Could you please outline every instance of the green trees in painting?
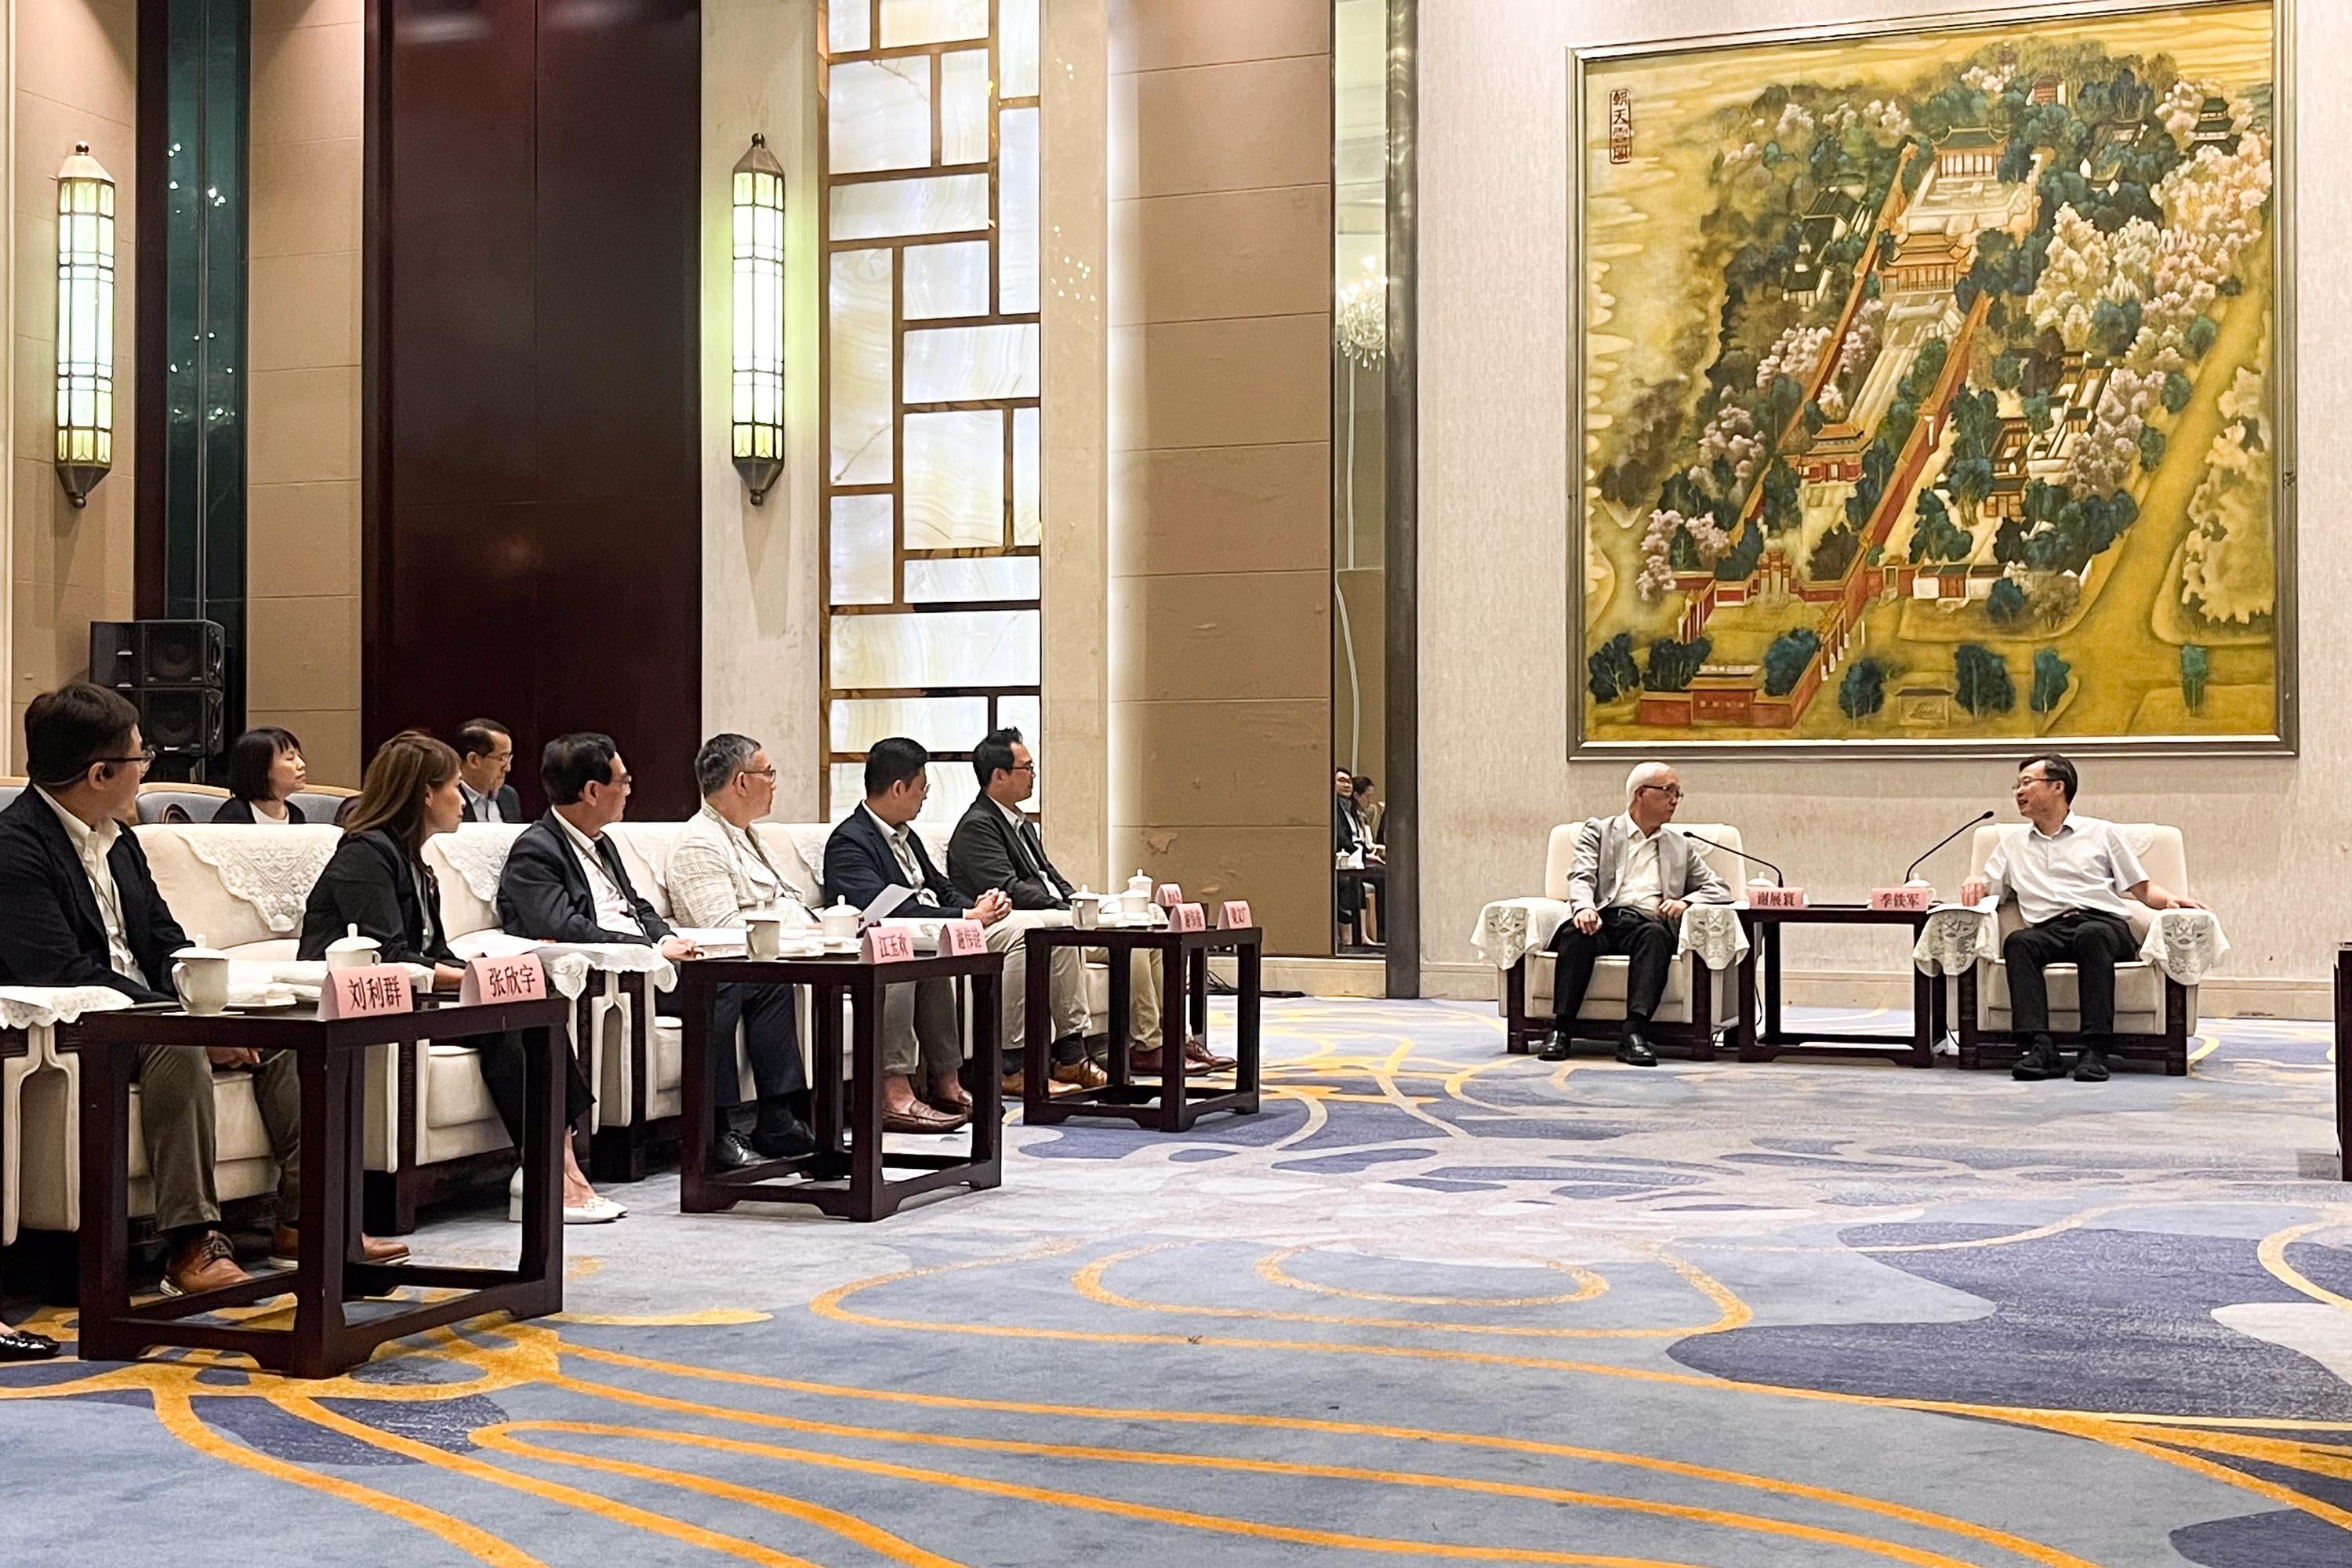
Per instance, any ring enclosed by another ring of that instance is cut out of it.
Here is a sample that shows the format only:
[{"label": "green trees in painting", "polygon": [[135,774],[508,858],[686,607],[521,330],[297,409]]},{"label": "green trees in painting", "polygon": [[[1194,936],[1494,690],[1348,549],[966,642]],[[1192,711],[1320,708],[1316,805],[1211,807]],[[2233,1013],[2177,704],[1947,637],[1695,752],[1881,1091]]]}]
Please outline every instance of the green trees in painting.
[{"label": "green trees in painting", "polygon": [[1651,644],[1647,669],[1643,683],[1649,690],[1664,692],[1685,691],[1712,648],[1712,638],[1703,636],[1686,643],[1668,637],[1659,637]]},{"label": "green trees in painting", "polygon": [[1959,645],[1955,653],[1955,699],[1970,713],[1980,717],[2011,711],[2014,708],[2017,693],[2003,657],[1980,645],[1967,643]]},{"label": "green trees in painting", "polygon": [[1885,702],[1885,686],[1890,671],[1883,662],[1872,658],[1864,658],[1850,664],[1840,682],[1838,695],[1840,710],[1849,720],[1861,721],[1873,717],[1883,709]]},{"label": "green trees in painting", "polygon": [[1631,650],[1631,633],[1620,632],[1588,656],[1588,689],[1596,703],[1606,704],[1640,689],[1641,670]]},{"label": "green trees in painting", "polygon": [[1781,634],[1768,648],[1762,659],[1762,689],[1768,697],[1781,697],[1790,692],[1821,648],[1821,638],[1811,628],[1800,627]]},{"label": "green trees in painting", "polygon": [[2210,661],[2207,649],[2202,645],[2189,644],[2182,647],[2179,653],[2180,688],[2185,707],[2193,715],[2202,709],[2210,670]]},{"label": "green trees in painting", "polygon": [[2029,702],[2030,709],[2038,715],[2047,715],[2057,708],[2068,687],[2072,667],[2052,647],[2036,650],[2032,664],[2033,679]]}]

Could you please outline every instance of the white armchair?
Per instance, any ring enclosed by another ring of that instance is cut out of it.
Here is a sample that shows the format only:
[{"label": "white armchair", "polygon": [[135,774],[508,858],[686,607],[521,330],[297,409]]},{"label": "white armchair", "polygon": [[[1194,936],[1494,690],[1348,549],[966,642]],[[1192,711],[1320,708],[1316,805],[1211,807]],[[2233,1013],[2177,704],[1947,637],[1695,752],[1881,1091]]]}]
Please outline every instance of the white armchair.
[{"label": "white armchair", "polygon": [[[1646,1036],[1654,1047],[1687,1052],[1692,1060],[1712,1060],[1719,1034],[1737,1025],[1736,968],[1709,969],[1694,954],[1685,954],[1671,963],[1665,988]],[[1536,946],[1499,971],[1498,1009],[1506,1020],[1507,1051],[1522,1055],[1541,1042],[1553,1026],[1555,960],[1546,946]],[[1623,1018],[1629,962],[1620,955],[1599,958],[1577,1018],[1579,1037],[1612,1039]],[[1727,847],[1696,847],[1739,902],[1745,903],[1746,871],[1739,830],[1725,825],[1690,824],[1686,830]],[[1580,821],[1554,826],[1548,846],[1544,898],[1564,901]]]},{"label": "white armchair", "polygon": [[[2144,958],[2116,964],[2114,1056],[2162,1063],[2168,1076],[2187,1074],[2187,1039],[2198,1026],[2197,987],[2181,984]],[[2024,923],[2011,897],[1999,906],[1991,952],[1959,976],[1958,1000],[1959,1066],[1964,1068],[2007,1064],[2021,1054],[2027,1042],[2012,1023],[2007,966],[2000,954],[2002,942]],[[2177,894],[2189,891],[2183,836],[2177,827],[2148,824],[2116,825],[2154,882]],[[2052,1037],[2062,1042],[2082,1031],[2076,965],[2054,963],[2045,969]],[[1979,877],[2002,838],[2029,831],[2022,823],[1978,828],[1971,844],[1969,877]],[[2128,920],[2135,938],[2146,938],[2157,912],[2133,903]]]}]

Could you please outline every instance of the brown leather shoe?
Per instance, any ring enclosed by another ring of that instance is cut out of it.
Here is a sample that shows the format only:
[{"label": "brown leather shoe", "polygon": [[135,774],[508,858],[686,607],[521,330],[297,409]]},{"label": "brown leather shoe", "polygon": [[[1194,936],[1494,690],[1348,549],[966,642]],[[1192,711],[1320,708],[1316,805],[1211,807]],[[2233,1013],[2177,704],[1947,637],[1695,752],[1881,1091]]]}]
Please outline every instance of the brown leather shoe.
[{"label": "brown leather shoe", "polygon": [[1164,1072],[1160,1048],[1130,1047],[1128,1057],[1129,1073],[1134,1076],[1159,1077]]},{"label": "brown leather shoe", "polygon": [[[406,1261],[411,1254],[405,1242],[370,1237],[363,1234],[360,1239],[361,1261],[372,1264],[388,1264]],[[295,1227],[279,1224],[273,1230],[270,1255],[273,1258],[292,1261],[299,1261],[299,1230]]]},{"label": "brown leather shoe", "polygon": [[1220,1072],[1232,1069],[1237,1065],[1235,1058],[1213,1053],[1199,1038],[1188,1037],[1184,1047],[1187,1064],[1209,1072]]},{"label": "brown leather shoe", "polygon": [[968,1116],[946,1112],[917,1100],[902,1110],[885,1108],[882,1125],[885,1132],[937,1134],[952,1131],[966,1125]]},{"label": "brown leather shoe", "polygon": [[233,1247],[219,1231],[208,1229],[176,1247],[168,1259],[161,1286],[165,1294],[173,1296],[192,1295],[244,1283],[251,1277],[237,1265]]},{"label": "brown leather shoe", "polygon": [[1025,1077],[1023,1071],[1017,1070],[1002,1076],[1000,1082],[1001,1097],[1008,1100],[1023,1098],[1025,1094]]},{"label": "brown leather shoe", "polygon": [[1076,1061],[1053,1064],[1049,1076],[1054,1083],[1092,1089],[1103,1087],[1108,1083],[1108,1074],[1092,1061],[1083,1058]]}]

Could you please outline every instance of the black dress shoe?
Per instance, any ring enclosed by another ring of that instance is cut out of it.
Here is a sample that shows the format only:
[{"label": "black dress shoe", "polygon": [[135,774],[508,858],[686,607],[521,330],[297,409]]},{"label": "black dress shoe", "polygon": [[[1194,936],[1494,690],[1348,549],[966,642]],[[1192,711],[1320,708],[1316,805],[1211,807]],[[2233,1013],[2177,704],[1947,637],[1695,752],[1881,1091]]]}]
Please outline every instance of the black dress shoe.
[{"label": "black dress shoe", "polygon": [[1570,1043],[1569,1036],[1556,1029],[1549,1036],[1545,1044],[1537,1054],[1538,1059],[1549,1062],[1567,1061],[1570,1053]]},{"label": "black dress shoe", "polygon": [[2102,1047],[2097,1044],[2086,1042],[2080,1051],[2071,1076],[2075,1082],[2106,1082],[2111,1075]]},{"label": "black dress shoe", "polygon": [[729,1129],[715,1135],[709,1146],[709,1162],[711,1170],[721,1172],[739,1170],[761,1163],[761,1159],[739,1134]]},{"label": "black dress shoe", "polygon": [[59,1352],[58,1342],[46,1335],[29,1331],[10,1330],[0,1324],[0,1363],[35,1362],[51,1359]]},{"label": "black dress shoe", "polygon": [[816,1141],[812,1131],[789,1110],[781,1109],[763,1113],[761,1125],[749,1139],[750,1148],[761,1159],[798,1158],[814,1152]]},{"label": "black dress shoe", "polygon": [[1622,1036],[1615,1054],[1615,1059],[1623,1064],[1641,1067],[1654,1067],[1658,1064],[1656,1055],[1638,1030],[1628,1030]]},{"label": "black dress shoe", "polygon": [[2042,1081],[2061,1076],[2064,1070],[2059,1053],[2047,1034],[2037,1034],[2032,1038],[2025,1053],[2012,1068],[2012,1079],[2021,1081]]}]

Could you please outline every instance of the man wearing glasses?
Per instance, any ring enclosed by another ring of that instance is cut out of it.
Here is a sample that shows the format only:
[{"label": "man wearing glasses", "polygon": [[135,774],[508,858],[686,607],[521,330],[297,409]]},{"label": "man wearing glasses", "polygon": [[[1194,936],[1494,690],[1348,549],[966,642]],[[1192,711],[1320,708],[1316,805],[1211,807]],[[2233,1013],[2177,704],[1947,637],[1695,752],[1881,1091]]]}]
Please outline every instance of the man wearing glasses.
[{"label": "man wearing glasses", "polygon": [[1675,770],[1664,763],[1638,764],[1627,777],[1627,811],[1618,816],[1588,820],[1580,830],[1569,879],[1570,918],[1553,937],[1555,1026],[1538,1058],[1549,1062],[1568,1059],[1572,1031],[1598,957],[1622,954],[1630,961],[1616,1060],[1646,1068],[1657,1063],[1643,1034],[1664,990],[1681,916],[1691,902],[1729,903],[1734,896],[1689,840],[1667,828],[1684,795]]},{"label": "man wearing glasses", "polygon": [[2012,798],[2029,826],[2022,834],[2005,834],[1980,875],[1962,884],[1964,905],[2015,896],[2024,925],[2003,939],[2003,949],[2014,1028],[2028,1037],[2028,1049],[2011,1071],[2015,1079],[2035,1081],[2056,1078],[2066,1070],[2049,1032],[2045,966],[2057,962],[2076,965],[2082,1037],[2072,1079],[2084,1083],[2107,1080],[2105,1055],[2114,1030],[2116,963],[2134,956],[2139,945],[2128,922],[2135,903],[2147,910],[2207,907],[2153,883],[2113,823],[2072,812],[2079,775],[2070,759],[2053,753],[2031,756],[2020,764]]},{"label": "man wearing glasses", "polygon": [[[103,986],[143,1003],[173,1001],[173,954],[191,944],[160,893],[136,837],[122,825],[134,816],[139,787],[154,753],[142,746],[136,709],[117,692],[79,682],[35,699],[26,713],[26,769],[32,783],[0,816],[0,984],[46,987]],[[137,1051],[142,1131],[152,1182],[155,1227],[172,1239],[163,1280],[168,1294],[195,1293],[247,1279],[224,1233],[215,1182],[215,1071],[252,1069],[256,1101],[280,1171],[279,1215],[299,1216],[299,1095],[294,1056],[283,1051],[144,1046]],[[395,1261],[406,1255],[404,1245],[365,1240],[370,1261]],[[289,1250],[295,1233],[280,1228]]]},{"label": "man wearing glasses", "polygon": [[[773,863],[754,826],[772,810],[777,772],[755,740],[740,734],[722,733],[707,740],[694,760],[703,807],[681,830],[667,864],[666,878],[674,914],[687,928],[742,929],[751,910],[780,910],[794,926],[814,926],[814,889],[802,886]],[[758,1096],[758,1121],[747,1145],[720,1115],[710,1152],[713,1167],[725,1172],[767,1159],[799,1156],[814,1151],[815,1142],[794,1110],[806,1108],[807,1088],[796,1037],[795,987],[727,985],[715,988],[710,1032],[715,1104],[723,1109],[739,1102],[740,1076],[735,1051],[739,1023]]]}]

